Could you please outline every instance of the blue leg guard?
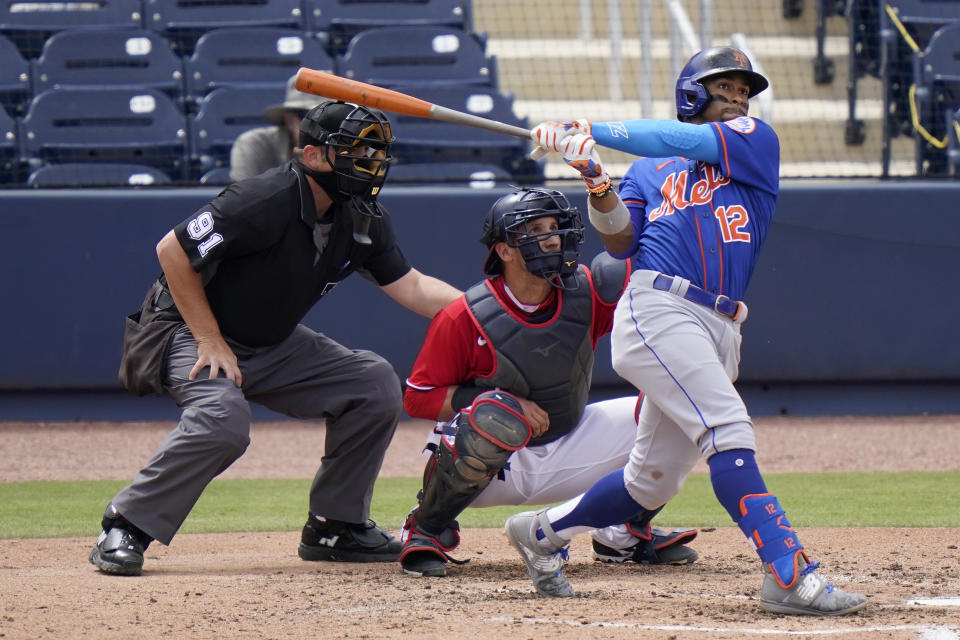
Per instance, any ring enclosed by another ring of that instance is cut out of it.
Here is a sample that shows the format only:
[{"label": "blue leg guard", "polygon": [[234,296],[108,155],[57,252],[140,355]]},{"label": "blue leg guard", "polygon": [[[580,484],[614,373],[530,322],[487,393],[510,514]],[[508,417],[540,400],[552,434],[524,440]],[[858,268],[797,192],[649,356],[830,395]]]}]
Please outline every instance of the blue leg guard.
[{"label": "blue leg guard", "polygon": [[763,562],[767,564],[771,572],[781,587],[786,589],[792,586],[798,574],[798,557],[802,552],[803,547],[787,519],[776,497],[769,493],[744,496],[739,503],[741,516],[738,525],[755,549]]}]

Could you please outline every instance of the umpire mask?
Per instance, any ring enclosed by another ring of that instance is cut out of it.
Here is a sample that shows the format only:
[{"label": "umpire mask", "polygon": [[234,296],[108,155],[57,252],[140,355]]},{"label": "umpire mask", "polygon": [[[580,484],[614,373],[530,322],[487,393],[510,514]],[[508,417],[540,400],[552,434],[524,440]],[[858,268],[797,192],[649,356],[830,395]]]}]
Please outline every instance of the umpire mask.
[{"label": "umpire mask", "polygon": [[[545,279],[553,286],[562,289],[574,289],[578,285],[573,277],[579,264],[580,247],[584,240],[584,229],[578,209],[571,205],[563,193],[552,189],[532,188],[519,190],[503,196],[495,202],[485,220],[481,240],[490,250],[484,266],[484,274],[495,275],[503,273],[503,265],[493,246],[498,242],[506,242],[510,247],[518,248],[530,273]],[[528,223],[536,219],[547,216],[556,217],[558,226],[556,230],[533,234],[528,233]],[[552,236],[559,236],[561,241],[560,250],[546,252],[542,248],[541,243]]]},{"label": "umpire mask", "polygon": [[[320,172],[300,164],[304,172],[316,181],[334,201],[341,202],[349,200],[373,202],[386,178],[391,158],[389,152],[394,139],[390,124],[385,115],[379,110],[335,101],[328,101],[318,105],[306,113],[301,122],[299,144],[301,148],[307,145],[331,147],[334,151],[333,170],[329,172]],[[379,208],[375,206],[360,206],[359,201],[356,207],[361,215],[380,217]]]}]

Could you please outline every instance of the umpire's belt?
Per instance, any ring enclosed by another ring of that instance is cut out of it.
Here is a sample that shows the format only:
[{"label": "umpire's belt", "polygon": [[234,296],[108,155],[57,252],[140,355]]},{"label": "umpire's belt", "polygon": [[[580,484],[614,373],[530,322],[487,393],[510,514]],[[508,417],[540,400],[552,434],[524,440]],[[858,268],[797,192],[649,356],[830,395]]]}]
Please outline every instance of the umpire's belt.
[{"label": "umpire's belt", "polygon": [[713,294],[692,284],[685,278],[670,276],[660,273],[654,279],[652,285],[654,289],[672,293],[690,301],[712,309],[717,312],[730,318],[739,324],[746,320],[748,310],[744,303],[732,300],[726,296]]}]

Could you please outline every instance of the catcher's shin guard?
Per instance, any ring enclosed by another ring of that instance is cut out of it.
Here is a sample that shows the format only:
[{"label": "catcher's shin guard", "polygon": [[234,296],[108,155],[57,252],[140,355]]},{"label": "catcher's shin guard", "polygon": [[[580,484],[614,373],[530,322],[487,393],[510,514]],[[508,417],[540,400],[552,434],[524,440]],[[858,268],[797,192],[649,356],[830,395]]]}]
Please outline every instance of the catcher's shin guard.
[{"label": "catcher's shin guard", "polygon": [[787,519],[776,497],[769,493],[743,496],[740,501],[740,510],[741,516],[738,525],[780,586],[785,589],[791,588],[798,576],[798,566],[803,547]]},{"label": "catcher's shin guard", "polygon": [[520,405],[514,397],[502,391],[490,391],[478,395],[470,407],[459,414],[453,448],[443,437],[425,470],[421,502],[416,514],[416,529],[435,536],[444,531],[490,482],[493,475],[503,468],[512,452],[521,448],[529,441],[531,430]]}]

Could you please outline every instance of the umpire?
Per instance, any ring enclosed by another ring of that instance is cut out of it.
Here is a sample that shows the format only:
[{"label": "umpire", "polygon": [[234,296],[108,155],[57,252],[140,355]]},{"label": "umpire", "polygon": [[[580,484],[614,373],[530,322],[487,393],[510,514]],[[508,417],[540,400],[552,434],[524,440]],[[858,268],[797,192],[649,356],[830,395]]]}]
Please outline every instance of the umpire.
[{"label": "umpire", "polygon": [[351,350],[299,323],[310,308],[355,270],[376,282],[386,294],[410,310],[429,318],[462,293],[455,288],[412,268],[398,246],[390,217],[375,199],[387,175],[393,138],[389,121],[377,110],[329,100],[308,111],[302,122],[295,161],[227,187],[213,200],[165,235],[156,248],[163,273],[148,293],[140,310],[127,318],[119,381],[136,395],[167,392],[182,411],[178,426],[166,436],[149,462],[109,503],[89,562],[108,574],[140,575],[146,547],[155,539],[168,546],[207,484],[243,454],[249,442],[250,401],[295,418],[326,420],[325,453],[310,490],[308,516],[298,553],[302,559],[365,562],[395,561],[402,545],[368,519],[373,486],[402,410],[401,384],[390,364],[373,352]]}]

